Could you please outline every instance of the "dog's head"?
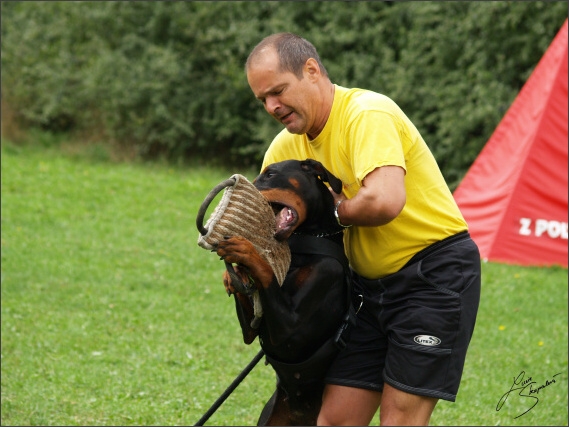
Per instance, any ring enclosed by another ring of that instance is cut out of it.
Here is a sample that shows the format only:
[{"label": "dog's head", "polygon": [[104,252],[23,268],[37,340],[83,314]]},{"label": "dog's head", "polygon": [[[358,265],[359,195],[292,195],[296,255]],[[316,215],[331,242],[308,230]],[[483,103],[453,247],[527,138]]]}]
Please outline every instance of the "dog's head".
[{"label": "dog's head", "polygon": [[295,231],[300,231],[311,234],[322,232],[338,231],[339,227],[333,214],[334,199],[324,182],[328,182],[336,194],[342,192],[342,183],[319,162],[311,159],[307,159],[303,161],[287,160],[269,165],[253,181],[254,186],[259,190],[272,206],[276,216],[276,229],[275,238],[282,241],[286,239]]}]

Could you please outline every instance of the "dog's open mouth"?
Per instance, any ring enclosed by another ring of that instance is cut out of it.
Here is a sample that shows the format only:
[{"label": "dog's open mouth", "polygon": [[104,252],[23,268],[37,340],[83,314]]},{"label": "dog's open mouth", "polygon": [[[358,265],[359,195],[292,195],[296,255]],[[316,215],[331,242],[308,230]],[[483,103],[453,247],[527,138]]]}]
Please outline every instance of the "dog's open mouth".
[{"label": "dog's open mouth", "polygon": [[298,214],[295,209],[286,205],[276,202],[270,202],[272,208],[275,213],[276,230],[274,236],[277,240],[281,241],[287,239],[290,235],[294,229],[294,227],[298,221]]}]

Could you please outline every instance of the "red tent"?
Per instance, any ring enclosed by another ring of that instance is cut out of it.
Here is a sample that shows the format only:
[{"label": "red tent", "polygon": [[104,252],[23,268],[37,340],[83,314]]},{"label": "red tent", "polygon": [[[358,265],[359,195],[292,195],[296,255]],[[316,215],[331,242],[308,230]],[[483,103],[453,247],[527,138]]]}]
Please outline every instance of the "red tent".
[{"label": "red tent", "polygon": [[568,25],[567,19],[498,126],[454,193],[455,198],[469,226],[471,236],[478,245],[483,259],[519,265],[568,265]]}]

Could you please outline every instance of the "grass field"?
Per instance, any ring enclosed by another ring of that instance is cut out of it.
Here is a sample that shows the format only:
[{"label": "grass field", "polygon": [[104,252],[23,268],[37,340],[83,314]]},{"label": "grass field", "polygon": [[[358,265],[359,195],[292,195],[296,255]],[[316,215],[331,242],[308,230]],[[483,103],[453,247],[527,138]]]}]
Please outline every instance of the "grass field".
[{"label": "grass field", "polygon": [[[217,256],[197,246],[196,214],[203,199],[212,187],[236,172],[252,177],[251,172],[200,167],[179,167],[162,164],[111,163],[101,151],[66,153],[56,149],[13,145],[3,141],[1,157],[1,425],[193,425],[257,353],[258,343],[247,346],[242,342],[231,299],[225,293],[220,279],[224,267]],[[568,425],[567,348],[567,270],[562,268],[533,268],[487,263],[483,265],[483,290],[478,320],[456,403],[440,402],[433,415],[431,425]],[[206,424],[210,425],[254,425],[275,384],[271,368],[260,363]],[[509,392],[516,377],[520,385],[525,381],[540,392],[529,397],[529,388]]]}]

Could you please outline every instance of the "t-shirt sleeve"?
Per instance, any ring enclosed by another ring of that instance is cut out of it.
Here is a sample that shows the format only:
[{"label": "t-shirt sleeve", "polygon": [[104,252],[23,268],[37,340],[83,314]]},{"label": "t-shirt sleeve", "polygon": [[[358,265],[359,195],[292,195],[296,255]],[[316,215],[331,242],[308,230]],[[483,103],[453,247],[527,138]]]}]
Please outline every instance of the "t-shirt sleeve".
[{"label": "t-shirt sleeve", "polygon": [[397,118],[388,112],[378,111],[363,111],[349,125],[346,147],[348,158],[352,159],[352,166],[356,179],[361,183],[367,174],[379,167],[390,165],[399,166],[406,170],[404,151],[401,130]]}]

